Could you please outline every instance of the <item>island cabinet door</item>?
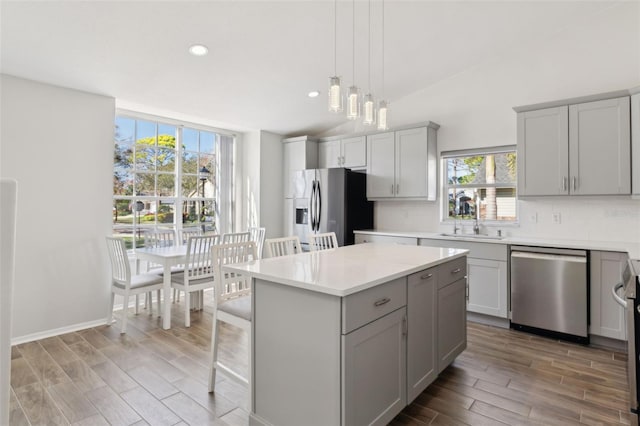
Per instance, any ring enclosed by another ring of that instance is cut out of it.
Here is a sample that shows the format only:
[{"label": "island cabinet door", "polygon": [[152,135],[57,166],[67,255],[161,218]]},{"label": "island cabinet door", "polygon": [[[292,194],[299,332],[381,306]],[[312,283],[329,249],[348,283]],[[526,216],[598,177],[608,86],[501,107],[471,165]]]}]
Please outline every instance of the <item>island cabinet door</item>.
[{"label": "island cabinet door", "polygon": [[407,335],[407,382],[408,387],[407,394],[409,404],[437,377],[436,352],[436,314],[437,268],[431,268],[408,276],[407,307],[408,326]]},{"label": "island cabinet door", "polygon": [[402,307],[368,324],[342,336],[342,356],[343,360],[342,377],[342,426],[370,425],[386,425],[406,406],[406,333],[407,327],[406,308]]},{"label": "island cabinet door", "polygon": [[438,350],[438,373],[445,369],[466,347],[466,278],[462,278],[438,289]]}]

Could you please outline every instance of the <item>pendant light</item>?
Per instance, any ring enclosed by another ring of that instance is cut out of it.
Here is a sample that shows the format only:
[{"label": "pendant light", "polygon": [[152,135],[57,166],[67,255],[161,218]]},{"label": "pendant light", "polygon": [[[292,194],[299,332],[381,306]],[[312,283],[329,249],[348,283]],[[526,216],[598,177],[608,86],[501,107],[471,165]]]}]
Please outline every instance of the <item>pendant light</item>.
[{"label": "pendant light", "polygon": [[381,72],[382,80],[382,98],[379,102],[378,111],[378,121],[377,130],[387,130],[388,128],[387,117],[388,119],[388,104],[384,97],[385,92],[384,87],[384,62],[385,58],[384,53],[384,47],[385,13],[384,4],[384,0],[382,0],[382,27],[381,25],[382,33],[382,74]]},{"label": "pendant light", "polygon": [[355,120],[359,117],[360,113],[359,90],[355,83],[355,0],[353,0],[352,3],[353,28],[352,41],[352,45],[353,65],[352,69],[353,73],[353,78],[352,85],[349,89],[347,100],[347,118],[351,120]]},{"label": "pendant light", "polygon": [[338,113],[343,111],[343,102],[342,95],[340,78],[337,74],[337,0],[334,0],[334,76],[329,78],[328,103],[328,108],[330,112]]},{"label": "pendant light", "polygon": [[370,126],[375,124],[375,105],[371,91],[371,0],[369,0],[368,3],[368,93],[364,97],[363,102],[364,116],[363,120],[363,124]]}]

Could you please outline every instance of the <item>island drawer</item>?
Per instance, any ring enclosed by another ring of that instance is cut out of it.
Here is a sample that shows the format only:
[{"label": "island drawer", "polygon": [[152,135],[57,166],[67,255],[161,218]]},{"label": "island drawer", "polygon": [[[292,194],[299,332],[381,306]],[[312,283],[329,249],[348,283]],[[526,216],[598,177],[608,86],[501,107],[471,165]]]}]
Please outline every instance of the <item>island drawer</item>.
[{"label": "island drawer", "polygon": [[346,334],[395,310],[406,305],[407,301],[406,292],[406,276],[345,297],[342,300],[342,333]]},{"label": "island drawer", "polygon": [[438,288],[442,288],[447,285],[458,280],[463,277],[467,275],[467,261],[466,257],[462,257],[448,262],[443,264],[438,267]]}]

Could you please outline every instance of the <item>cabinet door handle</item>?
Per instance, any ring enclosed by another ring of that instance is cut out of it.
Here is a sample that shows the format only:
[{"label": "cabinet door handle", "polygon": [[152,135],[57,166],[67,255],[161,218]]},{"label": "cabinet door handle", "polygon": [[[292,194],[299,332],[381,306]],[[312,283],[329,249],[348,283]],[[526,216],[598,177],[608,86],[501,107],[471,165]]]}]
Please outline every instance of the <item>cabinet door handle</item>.
[{"label": "cabinet door handle", "polygon": [[394,194],[394,187],[395,187],[393,183],[391,186],[391,194]]},{"label": "cabinet door handle", "polygon": [[453,270],[452,269],[451,274],[456,274],[460,272],[461,272],[461,268],[457,268]]},{"label": "cabinet door handle", "polygon": [[469,300],[469,285],[467,281],[465,288],[465,293],[467,303]]},{"label": "cabinet door handle", "polygon": [[391,300],[391,298],[386,297],[381,299],[380,299],[374,302],[374,306],[378,307],[386,304],[390,302]]},{"label": "cabinet door handle", "polygon": [[576,191],[577,187],[577,179],[574,175],[572,178],[572,183],[573,191]]},{"label": "cabinet door handle", "polygon": [[567,177],[563,177],[562,180],[562,189],[563,191],[567,191]]},{"label": "cabinet door handle", "polygon": [[396,195],[399,194],[400,190],[399,192],[399,184],[397,184],[396,187]]},{"label": "cabinet door handle", "polygon": [[402,327],[402,333],[405,337],[408,333],[408,323],[407,316],[405,315],[403,316]]},{"label": "cabinet door handle", "polygon": [[428,273],[428,274],[423,275],[419,278],[422,280],[428,279],[432,277],[433,275],[432,273]]}]

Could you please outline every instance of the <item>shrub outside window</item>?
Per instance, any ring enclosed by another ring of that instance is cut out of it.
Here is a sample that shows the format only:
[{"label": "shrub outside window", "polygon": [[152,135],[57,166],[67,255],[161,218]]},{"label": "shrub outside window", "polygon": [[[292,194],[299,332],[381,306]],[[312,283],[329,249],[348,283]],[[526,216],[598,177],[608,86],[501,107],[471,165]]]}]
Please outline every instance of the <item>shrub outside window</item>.
[{"label": "shrub outside window", "polygon": [[471,151],[463,151],[442,153],[444,176],[444,220],[477,220],[485,223],[489,222],[515,222],[517,218],[517,205],[516,156],[515,147],[501,147],[491,149]]}]

